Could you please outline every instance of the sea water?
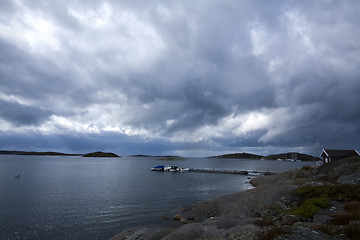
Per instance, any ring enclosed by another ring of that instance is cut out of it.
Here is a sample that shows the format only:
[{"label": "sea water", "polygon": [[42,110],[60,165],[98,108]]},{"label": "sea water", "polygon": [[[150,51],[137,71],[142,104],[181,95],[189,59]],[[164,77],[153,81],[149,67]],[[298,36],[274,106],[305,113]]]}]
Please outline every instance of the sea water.
[{"label": "sea water", "polygon": [[279,172],[315,164],[307,162],[289,162],[203,158],[186,158],[180,161],[164,161],[154,157],[91,158],[86,158],[75,156],[36,156],[0,155],[0,239],[106,239],[130,227],[147,226],[169,226],[176,223],[170,218],[180,207],[211,199],[219,196],[244,190],[250,187],[249,181],[251,177],[240,175],[188,172],[184,173],[152,172],[150,168],[157,165],[176,165],[180,167],[225,169],[230,170],[251,170]]}]

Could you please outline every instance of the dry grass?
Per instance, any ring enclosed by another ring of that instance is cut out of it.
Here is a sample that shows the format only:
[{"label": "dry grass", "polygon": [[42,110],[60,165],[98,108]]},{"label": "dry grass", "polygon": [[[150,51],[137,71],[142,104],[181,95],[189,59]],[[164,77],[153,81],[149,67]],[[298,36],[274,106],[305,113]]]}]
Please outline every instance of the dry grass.
[{"label": "dry grass", "polygon": [[273,227],[266,228],[263,233],[260,237],[261,240],[272,240],[284,233],[284,232],[281,227],[282,226],[271,226]]},{"label": "dry grass", "polygon": [[254,224],[260,227],[271,226],[273,226],[275,224],[273,220],[266,218],[264,219],[257,219],[251,222]]},{"label": "dry grass", "polygon": [[350,221],[356,220],[360,220],[360,202],[356,201],[351,201],[353,202],[348,202],[344,204],[344,208],[346,211],[346,212],[332,215],[333,219],[329,222],[330,224],[341,225],[345,225],[349,224]]}]

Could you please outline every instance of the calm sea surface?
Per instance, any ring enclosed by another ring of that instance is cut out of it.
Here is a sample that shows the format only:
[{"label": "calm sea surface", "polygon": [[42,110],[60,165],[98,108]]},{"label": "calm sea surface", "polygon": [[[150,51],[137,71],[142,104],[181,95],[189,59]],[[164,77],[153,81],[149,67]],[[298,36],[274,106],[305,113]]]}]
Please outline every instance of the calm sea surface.
[{"label": "calm sea surface", "polygon": [[[164,220],[161,216],[172,216],[179,207],[214,198],[222,195],[244,190],[250,187],[248,176],[225,174],[199,173],[187,172],[188,173],[151,172],[150,168],[156,165],[176,165],[181,167],[210,168],[235,170],[258,170],[276,172],[280,172],[308,165],[314,165],[314,163],[298,162],[293,163],[273,161],[243,160],[204,158],[188,158],[182,161],[162,161],[155,158],[128,157],[118,158],[87,158],[77,157],[0,155],[0,239],[106,239],[128,228],[136,226],[164,226],[174,224],[173,220]],[[19,180],[13,177],[20,174]]]}]

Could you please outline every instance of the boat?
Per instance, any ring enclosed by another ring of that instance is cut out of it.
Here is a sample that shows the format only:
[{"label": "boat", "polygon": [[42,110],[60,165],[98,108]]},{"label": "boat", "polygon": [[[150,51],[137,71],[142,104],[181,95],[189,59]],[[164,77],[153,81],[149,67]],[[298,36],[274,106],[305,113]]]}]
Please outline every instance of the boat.
[{"label": "boat", "polygon": [[177,166],[171,166],[169,171],[172,172],[179,172],[180,170],[181,169]]},{"label": "boat", "polygon": [[159,166],[152,167],[151,170],[152,171],[164,171],[165,166],[163,165],[157,165]]},{"label": "boat", "polygon": [[189,168],[181,168],[177,166],[169,166],[159,165],[154,167],[153,168],[152,166],[151,171],[155,171],[170,172],[188,172],[189,170]]}]

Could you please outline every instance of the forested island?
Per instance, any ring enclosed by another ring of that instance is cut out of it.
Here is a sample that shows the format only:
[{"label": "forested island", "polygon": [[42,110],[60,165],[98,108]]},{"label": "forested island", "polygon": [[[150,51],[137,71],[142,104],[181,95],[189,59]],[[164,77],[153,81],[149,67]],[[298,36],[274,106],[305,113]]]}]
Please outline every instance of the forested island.
[{"label": "forested island", "polygon": [[100,152],[95,152],[86,154],[81,157],[107,157],[116,158],[120,158],[120,156],[118,156],[118,155],[114,153],[110,153],[102,152],[98,151]]}]

